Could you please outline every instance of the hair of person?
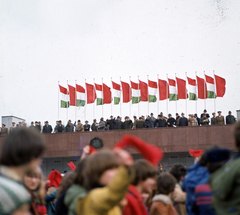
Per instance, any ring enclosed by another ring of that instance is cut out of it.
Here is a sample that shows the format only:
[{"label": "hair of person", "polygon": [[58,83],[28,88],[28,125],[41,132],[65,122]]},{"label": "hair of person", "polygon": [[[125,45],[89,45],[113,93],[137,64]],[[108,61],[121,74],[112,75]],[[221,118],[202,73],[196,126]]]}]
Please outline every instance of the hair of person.
[{"label": "hair of person", "polygon": [[206,165],[206,166],[210,174],[211,174],[223,166],[226,162],[222,161],[223,162],[214,162],[216,163],[208,162]]},{"label": "hair of person", "polygon": [[76,173],[74,172],[69,172],[71,173],[66,173],[62,179],[62,180],[57,193],[56,198],[57,200],[61,195],[61,194],[65,192],[74,182],[76,178]]},{"label": "hair of person", "polygon": [[235,140],[236,146],[240,152],[240,121],[238,122],[234,125],[233,131],[233,135]]},{"label": "hair of person", "polygon": [[142,159],[141,159],[134,162],[133,168],[136,172],[135,177],[132,183],[132,184],[136,186],[140,181],[144,181],[148,178],[152,178],[156,177],[158,173],[157,168],[154,167],[151,163],[146,160]]},{"label": "hair of person", "polygon": [[25,175],[25,176],[29,177],[33,177],[38,178],[40,179],[39,186],[35,189],[37,190],[29,190],[26,186],[25,184],[25,186],[29,191],[31,193],[35,193],[36,196],[35,197],[39,202],[41,205],[45,205],[46,204],[45,199],[46,192],[45,188],[46,183],[44,179],[44,176],[40,167],[36,167],[38,168],[33,172],[30,172]]},{"label": "hair of person", "polygon": [[211,146],[210,146],[205,149],[204,152],[201,157],[199,161],[200,166],[206,166],[208,162],[207,162],[205,154],[206,155],[210,150],[215,149],[221,148],[219,146],[215,145]]},{"label": "hair of person", "polygon": [[157,193],[160,194],[168,195],[170,193],[174,191],[175,187],[175,186],[177,182],[173,175],[169,174],[171,173],[164,172],[166,173],[162,173],[158,176],[157,181]]},{"label": "hair of person", "polygon": [[181,179],[182,176],[183,178],[186,174],[186,169],[183,164],[174,164],[172,167],[171,171],[170,169],[170,174],[172,174],[176,179],[178,183]]},{"label": "hair of person", "polygon": [[85,188],[86,190],[90,190],[95,188],[99,186],[100,185],[99,180],[101,176],[105,171],[110,169],[117,168],[119,165],[117,160],[112,151],[108,150],[104,150],[100,151],[96,154],[92,154],[87,157],[80,162],[77,166],[76,170],[75,171],[77,176],[74,182],[76,184],[78,184]]},{"label": "hair of person", "polygon": [[34,159],[38,158],[38,157],[42,156],[46,148],[46,144],[44,140],[42,135],[35,129],[31,129],[22,127],[24,128],[14,129],[4,140],[1,152],[0,163],[1,165],[10,166],[20,166],[28,163]]}]

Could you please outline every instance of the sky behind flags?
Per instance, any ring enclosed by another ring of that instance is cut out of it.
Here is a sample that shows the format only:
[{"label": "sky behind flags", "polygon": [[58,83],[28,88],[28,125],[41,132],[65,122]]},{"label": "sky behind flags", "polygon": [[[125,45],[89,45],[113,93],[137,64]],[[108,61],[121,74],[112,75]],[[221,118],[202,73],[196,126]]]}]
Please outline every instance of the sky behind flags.
[{"label": "sky behind flags", "polygon": [[[0,2],[1,26],[1,39],[0,48],[2,56],[0,78],[0,95],[1,101],[0,112],[2,116],[13,115],[26,119],[27,123],[37,120],[43,122],[47,119],[53,126],[58,116],[56,109],[59,105],[57,81],[68,89],[66,80],[70,80],[68,85],[75,86],[75,78],[80,86],[85,86],[84,79],[88,84],[93,84],[93,78],[98,79],[97,83],[102,83],[101,78],[104,78],[105,84],[112,86],[109,76],[113,76],[113,81],[120,84],[119,75],[123,82],[129,83],[129,75],[135,83],[139,80],[147,83],[146,73],[149,75],[149,80],[155,81],[158,73],[161,80],[166,80],[166,72],[170,79],[174,79],[176,73],[179,78],[184,79],[187,71],[189,78],[195,78],[195,70],[200,78],[204,79],[204,70],[207,75],[213,77],[213,69],[219,77],[225,77],[227,84],[226,93],[223,98],[207,99],[206,104],[209,114],[214,110],[214,101],[216,101],[216,108],[222,110],[225,116],[230,109],[236,116],[236,110],[239,109],[240,97],[234,95],[240,92],[239,58],[240,54],[239,32],[240,16],[239,9],[240,1],[207,1],[197,0],[193,3],[186,0],[160,1],[154,0],[150,3],[144,0],[136,1],[112,1],[104,0],[100,2],[95,0],[83,1],[74,0],[70,2],[62,1],[35,1],[23,0],[19,1],[5,0]],[[72,114],[75,107],[60,109],[61,118],[65,124],[68,119],[84,119],[84,106],[77,107],[77,115]],[[159,103],[159,109],[164,112],[168,111],[174,114],[175,110],[175,102],[170,102],[168,108],[163,99]],[[115,117],[120,111],[120,105],[122,108],[122,115],[129,114],[129,103],[114,106],[113,111]],[[140,102],[132,107],[132,114],[137,113],[138,105],[141,114],[147,113],[147,102]],[[185,100],[179,99],[177,103],[178,112],[185,111]],[[93,118],[93,108],[90,102],[86,111],[90,123]],[[202,112],[204,105],[203,99],[197,101],[198,115]],[[108,118],[111,111],[111,104],[105,106],[104,118]],[[188,101],[189,106],[188,113],[195,111],[195,101]],[[156,116],[157,112],[156,103],[149,103],[149,108]],[[102,104],[95,108],[95,117],[102,112]],[[68,110],[69,114],[64,113]]]}]

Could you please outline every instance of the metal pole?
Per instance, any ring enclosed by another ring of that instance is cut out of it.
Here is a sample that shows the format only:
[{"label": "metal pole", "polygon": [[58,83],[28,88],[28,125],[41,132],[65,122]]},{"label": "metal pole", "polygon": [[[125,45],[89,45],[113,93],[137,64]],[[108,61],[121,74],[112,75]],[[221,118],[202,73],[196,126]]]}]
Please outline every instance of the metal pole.
[{"label": "metal pole", "polygon": [[168,104],[169,100],[168,95],[168,89],[169,83],[168,79],[168,75],[167,73],[166,87],[166,99],[167,97],[166,101],[167,115],[169,114],[168,111]]},{"label": "metal pole", "polygon": [[198,89],[197,76],[197,71],[195,71],[196,87],[196,98],[197,96],[196,100],[197,99],[195,104],[196,108],[195,106],[196,110],[196,114],[197,114],[197,110],[198,96]]},{"label": "metal pole", "polygon": [[60,89],[59,84],[59,80],[58,83],[58,121],[59,119],[59,111],[60,107],[61,103],[60,105],[59,93]]},{"label": "metal pole", "polygon": [[120,79],[120,84],[121,90],[120,88],[121,92],[120,90],[121,93],[120,98],[120,117],[122,117],[122,106],[123,98],[122,89],[121,85],[122,87],[121,80],[121,76]]},{"label": "metal pole", "polygon": [[[147,75],[147,84],[149,89],[149,75]],[[149,114],[149,91],[148,91],[148,114]],[[148,89],[148,90],[150,90]]]},{"label": "metal pole", "polygon": [[76,86],[77,80],[75,80],[75,122],[77,119],[77,95]]},{"label": "metal pole", "polygon": [[[86,119],[86,112],[87,98],[87,90],[85,90],[85,101],[84,114],[84,122]],[[85,88],[86,86],[86,78],[85,80]]]},{"label": "metal pole", "polygon": [[141,98],[140,100],[141,94],[139,80],[139,75],[138,78],[138,116],[140,112],[140,104]]},{"label": "metal pole", "polygon": [[[67,110],[67,123],[68,121],[68,110],[70,106],[70,99],[69,94],[69,90],[67,90],[68,97]],[[67,81],[67,87],[68,85],[68,79]]]},{"label": "metal pole", "polygon": [[206,89],[207,91],[206,86],[206,81],[205,70],[204,72],[204,109],[206,109]]},{"label": "metal pole", "polygon": [[214,82],[214,98],[215,96],[214,101],[214,111],[216,114],[216,96],[217,98],[216,93],[216,83],[215,74],[215,70],[213,70]]},{"label": "metal pole", "polygon": [[187,85],[187,71],[185,74],[186,87],[185,85],[185,92],[186,106],[186,117],[187,115],[187,100],[188,102],[187,95],[187,87],[186,89]]},{"label": "metal pole", "polygon": [[104,114],[103,105],[104,107],[104,99],[103,86],[103,77],[102,79],[102,99],[103,97],[102,102],[102,118]]},{"label": "metal pole", "polygon": [[112,82],[112,76],[111,79],[111,116],[113,114],[112,111],[113,107],[112,109],[113,105],[113,100],[112,97],[113,99],[112,92],[113,94],[113,89],[112,85],[113,87]]},{"label": "metal pole", "polygon": [[175,74],[175,80],[176,94],[176,114],[177,112],[177,108],[178,94],[177,85],[176,76],[176,72]]},{"label": "metal pole", "polygon": [[[129,117],[131,117],[131,101],[130,99],[129,106]],[[131,76],[129,76],[130,82],[131,85]],[[132,94],[132,90],[131,88],[131,92]],[[131,96],[132,98],[132,95]]]},{"label": "metal pole", "polygon": [[157,74],[157,92],[158,96],[157,107],[157,112],[159,115],[159,102],[160,98],[159,89],[159,74]]}]

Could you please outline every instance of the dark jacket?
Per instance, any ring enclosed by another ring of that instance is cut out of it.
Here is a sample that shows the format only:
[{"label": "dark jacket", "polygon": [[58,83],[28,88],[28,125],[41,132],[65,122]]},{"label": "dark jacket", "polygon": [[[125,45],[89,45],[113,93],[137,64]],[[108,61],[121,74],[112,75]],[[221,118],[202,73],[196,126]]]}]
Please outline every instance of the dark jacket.
[{"label": "dark jacket", "polygon": [[53,130],[51,125],[46,126],[45,124],[43,127],[43,129],[42,133],[51,133],[52,131]]},{"label": "dark jacket", "polygon": [[154,128],[156,126],[154,126],[156,119],[157,118],[151,117],[149,118],[150,124],[150,128]]},{"label": "dark jacket", "polygon": [[143,121],[138,121],[136,125],[137,130],[138,129],[141,128],[145,128],[145,122]]},{"label": "dark jacket", "polygon": [[109,119],[111,120],[107,120],[107,125],[109,129],[110,130],[112,130],[116,129],[115,126],[115,121],[117,120],[113,119]]},{"label": "dark jacket", "polygon": [[201,124],[200,119],[201,118],[197,117],[196,118],[198,122],[198,126],[199,125]]},{"label": "dark jacket", "polygon": [[56,132],[61,132],[59,133],[64,132],[64,125],[60,124],[59,123],[56,127]]},{"label": "dark jacket", "polygon": [[188,119],[185,117],[181,117],[179,121],[179,126],[188,126]]},{"label": "dark jacket", "polygon": [[226,124],[234,124],[236,121],[235,117],[233,115],[229,115],[227,116],[226,117]]},{"label": "dark jacket", "polygon": [[115,123],[115,129],[122,129],[122,122],[120,120],[116,120]]},{"label": "dark jacket", "polygon": [[54,215],[56,210],[55,205],[53,202],[55,200],[58,190],[54,191],[53,193],[49,194],[48,193],[45,197],[47,212],[47,215]]},{"label": "dark jacket", "polygon": [[97,131],[98,130],[98,126],[94,123],[92,123],[91,127],[92,131]]},{"label": "dark jacket", "polygon": [[212,117],[211,120],[211,125],[216,125],[216,117]]},{"label": "dark jacket", "polygon": [[126,120],[128,121],[124,121],[122,125],[123,127],[121,128],[126,129],[131,129],[132,121],[133,120]]},{"label": "dark jacket", "polygon": [[[210,118],[210,116],[207,112],[206,114],[206,117],[209,118]],[[203,117],[204,113],[202,113],[200,117],[201,119]]]},{"label": "dark jacket", "polygon": [[90,131],[90,124],[85,124],[84,127],[84,131]]},{"label": "dark jacket", "polygon": [[105,121],[103,121],[99,123],[98,128],[99,131],[104,131],[105,129],[105,125],[106,125]]},{"label": "dark jacket", "polygon": [[202,119],[201,117],[200,124],[203,126],[209,125],[209,119],[207,117],[203,117]]},{"label": "dark jacket", "polygon": [[145,126],[146,128],[150,128],[151,126],[150,122],[150,118],[147,118],[145,121]]},{"label": "dark jacket", "polygon": [[200,184],[205,183],[206,179],[210,178],[209,177],[209,173],[207,169],[206,168],[199,165],[199,162],[197,162],[197,163],[190,167],[187,172],[187,176],[184,179],[182,185],[182,190],[187,193],[186,202],[187,214],[190,215],[195,215],[196,206],[195,203],[195,188]]},{"label": "dark jacket", "polygon": [[167,123],[165,119],[159,118],[161,119],[157,119],[155,122],[155,127],[166,127],[167,125]]},{"label": "dark jacket", "polygon": [[71,125],[67,124],[65,128],[65,132],[73,132],[74,131],[74,127],[73,124],[69,124]]},{"label": "dark jacket", "polygon": [[168,118],[167,123],[169,123],[168,127],[173,127],[174,124],[175,126],[176,120],[173,118]]}]

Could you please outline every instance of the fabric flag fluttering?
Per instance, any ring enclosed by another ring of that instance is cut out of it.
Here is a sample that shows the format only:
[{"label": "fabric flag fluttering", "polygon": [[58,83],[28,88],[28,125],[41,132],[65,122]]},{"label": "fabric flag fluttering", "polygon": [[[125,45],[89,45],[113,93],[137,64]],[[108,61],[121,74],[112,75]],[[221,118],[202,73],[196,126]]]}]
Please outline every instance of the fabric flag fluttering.
[{"label": "fabric flag fluttering", "polygon": [[207,92],[207,98],[216,98],[215,90],[214,79],[212,77],[205,75],[206,80]]},{"label": "fabric flag fluttering", "polygon": [[120,103],[121,93],[121,91],[120,84],[118,84],[112,81],[113,92],[112,93],[113,95],[114,105],[116,105]]},{"label": "fabric flag fluttering", "polygon": [[223,78],[219,76],[215,75],[216,87],[216,91],[217,97],[223,97],[225,93],[226,87],[225,89],[226,82],[227,81]]},{"label": "fabric flag fluttering", "polygon": [[77,84],[76,85],[76,93],[77,99],[76,97],[77,101],[77,104],[78,108],[80,106],[85,106],[85,89],[81,86]]},{"label": "fabric flag fluttering", "polygon": [[90,84],[86,83],[87,98],[87,104],[90,104],[95,102],[96,98],[96,94],[94,86]]},{"label": "fabric flag fluttering", "polygon": [[97,105],[102,105],[103,103],[103,94],[102,85],[97,84],[95,83],[96,94],[97,98]]},{"label": "fabric flag fluttering", "polygon": [[178,100],[178,98],[176,86],[176,81],[172,79],[168,79],[169,85],[169,101],[174,101]]},{"label": "fabric flag fluttering", "polygon": [[70,85],[68,85],[69,90],[70,102],[70,106],[76,106],[76,94],[75,87],[74,87]]},{"label": "fabric flag fluttering", "polygon": [[147,83],[140,81],[139,82],[140,96],[140,100],[143,101],[148,101],[148,87]]},{"label": "fabric flag fluttering", "polygon": [[169,86],[167,82],[167,81],[159,79],[158,78],[159,92],[159,100],[165,100],[169,98]]},{"label": "fabric flag fluttering", "polygon": [[111,94],[111,90],[110,87],[109,87],[105,84],[103,82],[103,104],[111,104],[112,98]]},{"label": "fabric flag fluttering", "polygon": [[[197,76],[197,81],[198,95],[198,99],[206,99],[207,97],[207,87],[204,79]],[[205,96],[204,94],[205,92]]]},{"label": "fabric flag fluttering", "polygon": [[194,79],[190,79],[192,78],[187,77],[188,81],[188,86],[189,96],[189,100],[197,100],[196,85],[196,80]]},{"label": "fabric flag fluttering", "polygon": [[152,102],[156,102],[157,100],[157,95],[156,97],[157,93],[157,82],[152,81],[148,80],[148,88],[149,100],[150,104]]},{"label": "fabric flag fluttering", "polygon": [[131,81],[132,95],[132,104],[135,104],[140,102],[140,95],[139,84],[136,83]]},{"label": "fabric flag fluttering", "polygon": [[69,108],[69,94],[67,88],[65,88],[60,85],[59,84],[60,94],[60,107],[63,108]]},{"label": "fabric flag fluttering", "polygon": [[123,103],[126,103],[130,102],[131,98],[130,89],[130,85],[128,83],[124,82],[121,81],[122,89],[123,99]]},{"label": "fabric flag fluttering", "polygon": [[188,97],[186,86],[186,81],[182,79],[176,77],[177,84],[178,94],[178,99],[187,99]]}]

